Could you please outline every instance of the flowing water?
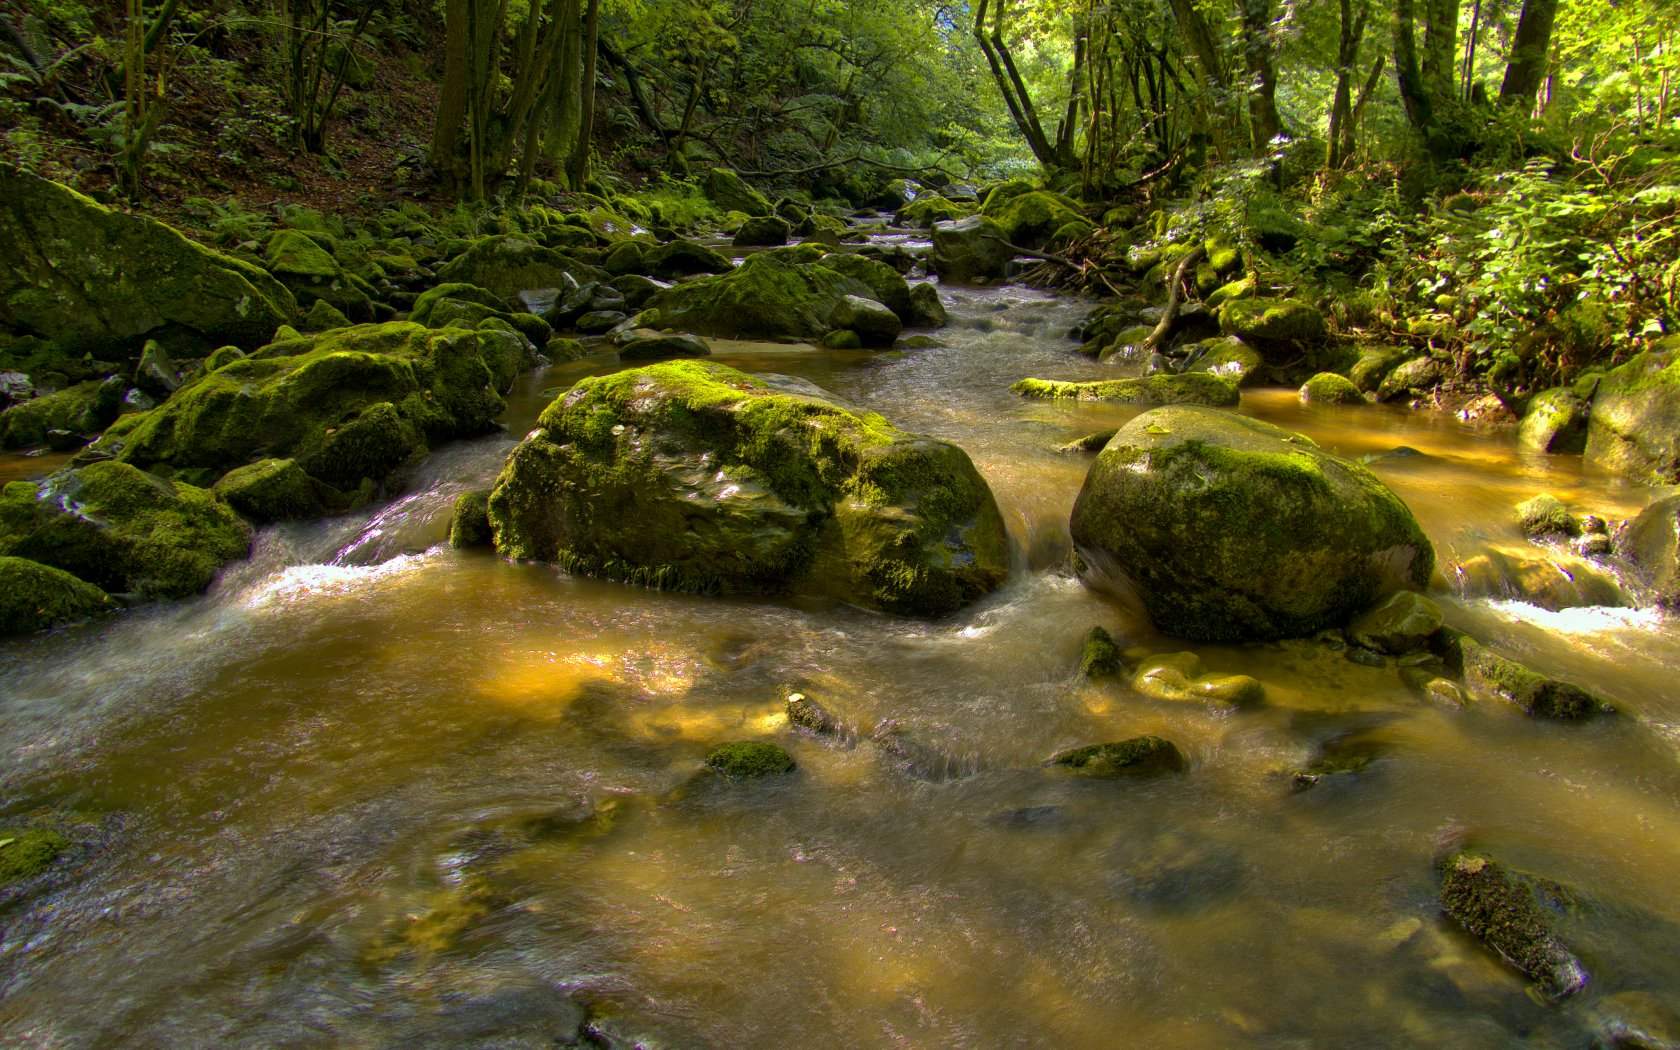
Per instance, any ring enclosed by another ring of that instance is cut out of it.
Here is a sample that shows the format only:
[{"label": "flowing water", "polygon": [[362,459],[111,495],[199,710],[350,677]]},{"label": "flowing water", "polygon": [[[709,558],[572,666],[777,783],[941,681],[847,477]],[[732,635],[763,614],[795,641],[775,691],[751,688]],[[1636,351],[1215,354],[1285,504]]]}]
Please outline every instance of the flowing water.
[{"label": "flowing water", "polygon": [[[1082,634],[1102,623],[1126,644],[1183,649],[1069,575],[1067,520],[1089,459],[1055,452],[1063,441],[1125,421],[1137,408],[1020,401],[1007,388],[1018,377],[1084,378],[1113,373],[1075,354],[1066,333],[1090,305],[1010,287],[945,291],[954,321],[935,348],[872,354],[720,342],[716,359],[747,370],[790,373],[967,450],[994,489],[1017,548],[1016,572],[1000,592],[950,619],[928,624],[806,602],[720,600],[632,590],[444,545],[452,498],[487,481],[557,388],[616,365],[611,354],[528,376],[510,399],[506,435],[453,446],[430,459],[403,499],[354,516],[268,529],[205,597],[0,646],[0,818],[70,821],[80,842],[45,894],[0,911],[0,1043],[36,1046],[524,1046],[575,1032],[582,1001],[623,1032],[662,1046],[1580,1046],[1596,1002],[1615,991],[1680,989],[1680,637],[1655,614],[1607,607],[1550,612],[1515,600],[1440,596],[1451,621],[1539,668],[1592,685],[1622,714],[1582,725],[1544,723],[1486,705],[1454,711],[1420,701],[1397,676],[1308,644],[1197,647],[1208,668],[1259,677],[1268,703],[1236,713],[1142,699],[1118,681],[1090,684],[1075,675]],[[1287,390],[1246,393],[1243,410],[1362,457],[1414,508],[1447,563],[1492,545],[1521,549],[1510,506],[1542,490],[1615,518],[1643,507],[1650,493],[1598,482],[1567,457],[1523,458],[1510,435],[1384,407],[1303,408]],[[1573,944],[1594,975],[1587,994],[1559,1008],[1524,995],[1524,981],[1439,918],[1431,858],[1464,837],[1586,893]],[[1039,766],[1056,749],[1145,733],[1167,736],[1192,760],[1187,774],[1145,782],[1061,780]],[[735,785],[694,776],[710,746],[743,737],[778,741],[798,760],[795,776]],[[909,760],[860,739],[816,739],[788,728],[783,699],[806,690],[862,732],[889,718],[917,745]],[[1296,792],[1287,772],[1350,733],[1379,756],[1365,772]]]}]

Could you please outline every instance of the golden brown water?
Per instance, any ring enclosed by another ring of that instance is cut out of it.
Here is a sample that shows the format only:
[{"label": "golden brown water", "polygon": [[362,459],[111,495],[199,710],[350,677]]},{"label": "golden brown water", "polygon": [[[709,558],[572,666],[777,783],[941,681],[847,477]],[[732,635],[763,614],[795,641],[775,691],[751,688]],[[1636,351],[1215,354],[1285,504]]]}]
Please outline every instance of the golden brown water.
[{"label": "golden brown water", "polygon": [[[1021,375],[1076,378],[1101,374],[1062,337],[1086,307],[1017,289],[949,294],[955,322],[943,348],[872,355],[720,343],[718,359],[742,368],[798,374],[898,422],[963,444],[993,486],[1021,555],[1003,591],[952,619],[928,625],[824,605],[703,599],[627,589],[441,546],[455,494],[485,483],[555,388],[614,366],[610,356],[529,376],[511,402],[507,435],[435,455],[404,500],[350,518],[270,529],[207,597],[0,647],[0,815],[79,819],[100,841],[48,895],[0,914],[0,1041],[30,1046],[535,1046],[575,1025],[562,1003],[573,996],[619,1012],[621,1028],[666,1046],[1067,1046],[1230,1047],[1578,1045],[1597,998],[1624,989],[1680,989],[1680,684],[1673,626],[1633,610],[1544,611],[1517,603],[1441,596],[1452,620],[1542,668],[1594,686],[1624,715],[1585,725],[1550,725],[1486,706],[1459,712],[1424,705],[1387,669],[1364,668],[1307,645],[1198,648],[1209,668],[1254,674],[1269,690],[1265,707],[1234,713],[1152,701],[1075,677],[1081,635],[1099,622],[1128,642],[1180,649],[1066,575],[1067,518],[1088,461],[1052,450],[1137,410],[1019,401],[1007,389]],[[1411,446],[1428,457],[1379,457],[1373,466],[1415,509],[1446,560],[1521,539],[1508,521],[1512,503],[1543,490],[1614,517],[1639,509],[1650,494],[1587,479],[1570,458],[1523,459],[1508,434],[1384,408],[1306,409],[1286,391],[1247,394],[1244,409],[1354,456]],[[1584,998],[1553,1008],[1437,916],[1430,860],[1444,839],[1466,833],[1515,862],[1591,891],[1578,948],[1595,978]],[[1037,768],[1056,749],[1148,732],[1172,738],[1193,761],[1187,775],[1150,782],[1067,782]],[[868,743],[850,747],[790,732],[781,709],[788,689],[804,689],[862,728],[888,718],[949,759],[934,776],[918,775]],[[744,737],[779,741],[800,763],[794,777],[737,785],[691,780],[710,745]],[[1295,794],[1286,775],[1326,739],[1361,730],[1386,749],[1371,770]]]}]

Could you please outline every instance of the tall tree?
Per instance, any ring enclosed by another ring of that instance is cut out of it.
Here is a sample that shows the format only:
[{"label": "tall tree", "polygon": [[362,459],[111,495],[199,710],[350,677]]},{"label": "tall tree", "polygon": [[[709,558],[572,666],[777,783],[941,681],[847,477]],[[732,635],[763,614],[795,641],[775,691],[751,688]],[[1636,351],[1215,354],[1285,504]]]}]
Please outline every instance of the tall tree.
[{"label": "tall tree", "polygon": [[1501,102],[1509,104],[1532,105],[1537,91],[1544,78],[1552,33],[1558,7],[1558,0],[1524,0],[1500,94]]},{"label": "tall tree", "polygon": [[1256,156],[1266,155],[1273,141],[1282,133],[1282,122],[1275,102],[1276,76],[1271,35],[1272,13],[1270,0],[1240,0],[1244,57],[1248,81],[1246,85],[1252,149]]}]

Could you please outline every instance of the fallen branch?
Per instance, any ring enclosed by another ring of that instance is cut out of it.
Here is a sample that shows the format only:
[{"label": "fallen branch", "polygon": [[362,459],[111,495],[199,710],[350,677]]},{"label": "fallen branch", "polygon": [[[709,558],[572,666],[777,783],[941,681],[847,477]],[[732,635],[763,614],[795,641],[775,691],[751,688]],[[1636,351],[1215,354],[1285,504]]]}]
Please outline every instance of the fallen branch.
[{"label": "fallen branch", "polygon": [[1182,289],[1187,272],[1206,254],[1205,246],[1197,245],[1181,259],[1169,280],[1168,301],[1162,317],[1141,346],[1143,352],[1152,352],[1165,340],[1180,313],[1183,299]]}]

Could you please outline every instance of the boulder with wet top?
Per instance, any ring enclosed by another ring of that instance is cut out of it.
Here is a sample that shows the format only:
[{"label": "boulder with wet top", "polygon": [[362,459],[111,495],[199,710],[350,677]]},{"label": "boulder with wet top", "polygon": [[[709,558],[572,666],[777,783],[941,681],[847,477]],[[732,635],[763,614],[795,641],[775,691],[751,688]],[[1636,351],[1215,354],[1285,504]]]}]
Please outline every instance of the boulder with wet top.
[{"label": "boulder with wet top", "polygon": [[1260,421],[1197,406],[1170,406],[1142,414],[1120,429],[1093,464],[1072,513],[1072,536],[1092,576],[1100,584],[1135,591],[1159,628],[1172,635],[1203,641],[1258,640],[1305,636],[1327,627],[1341,627],[1389,591],[1426,587],[1434,565],[1434,550],[1406,505],[1366,468],[1325,451],[1308,439]]},{"label": "boulder with wet top", "polygon": [[537,429],[514,449],[494,487],[488,510],[497,548],[506,557],[556,562],[571,571],[663,588],[720,594],[808,593],[902,614],[938,617],[996,589],[1009,572],[1008,541],[992,494],[963,450],[949,443],[900,431],[878,415],[845,405],[808,382],[777,376],[751,376],[711,362],[682,360],[582,381],[544,410]]}]

